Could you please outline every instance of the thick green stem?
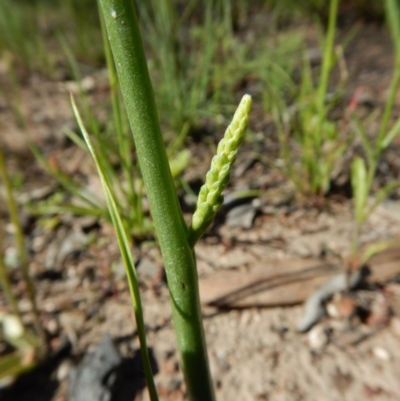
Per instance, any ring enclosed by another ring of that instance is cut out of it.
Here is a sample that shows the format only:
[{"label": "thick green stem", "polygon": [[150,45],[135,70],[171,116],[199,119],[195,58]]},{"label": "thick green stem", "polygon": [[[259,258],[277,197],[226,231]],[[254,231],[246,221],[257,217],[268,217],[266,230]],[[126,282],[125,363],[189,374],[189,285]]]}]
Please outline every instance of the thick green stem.
[{"label": "thick green stem", "polygon": [[184,373],[190,400],[214,401],[214,393],[209,368],[200,307],[197,274],[195,258],[187,240],[187,228],[178,202],[164,146],[155,102],[133,1],[129,0],[99,0],[102,10],[130,123],[134,137],[138,158],[147,192],[148,199],[156,231],[164,260],[170,293],[182,369]]},{"label": "thick green stem", "polygon": [[133,167],[131,155],[131,148],[128,133],[123,130],[122,111],[120,103],[118,79],[111,50],[107,36],[104,20],[99,6],[98,8],[105,56],[109,78],[110,88],[110,93],[112,105],[114,122],[118,140],[119,151],[123,174],[127,184],[127,197],[131,207],[130,214],[131,221],[136,222],[137,227],[142,234],[143,223],[142,220],[141,200],[140,192],[136,195],[134,184]]}]

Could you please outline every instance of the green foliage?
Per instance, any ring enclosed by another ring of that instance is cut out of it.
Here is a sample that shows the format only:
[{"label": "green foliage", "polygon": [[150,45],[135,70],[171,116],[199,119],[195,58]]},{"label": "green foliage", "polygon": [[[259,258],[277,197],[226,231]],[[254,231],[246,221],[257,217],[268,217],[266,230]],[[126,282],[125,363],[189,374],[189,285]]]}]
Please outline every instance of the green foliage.
[{"label": "green foliage", "polygon": [[48,52],[45,48],[44,43],[40,36],[38,28],[39,23],[37,10],[40,6],[33,3],[21,3],[5,0],[0,3],[0,54],[4,54],[5,51],[11,53],[17,60],[21,64],[31,70],[38,68],[39,65],[43,66],[47,65],[46,69],[52,67]]},{"label": "green foliage", "polygon": [[[159,6],[158,2],[139,3],[138,5],[147,45],[151,56],[148,62],[155,85],[157,102],[163,128],[163,136],[174,177],[178,177],[189,162],[189,151],[183,148],[187,136],[200,119],[218,115],[233,100],[234,86],[247,76],[253,76],[272,90],[281,93],[288,73],[294,66],[295,58],[291,57],[299,41],[297,37],[285,37],[269,45],[265,42],[261,43],[253,38],[249,44],[235,37],[232,28],[232,10],[230,2],[202,1],[193,1],[184,6],[184,13],[178,14],[176,1],[166,0]],[[105,54],[109,75],[112,116],[103,128],[89,104],[89,99],[81,84],[82,78],[77,57],[71,39],[60,30],[56,32],[56,37],[65,56],[71,75],[78,84],[79,102],[83,118],[94,135],[93,141],[98,148],[120,204],[122,217],[133,236],[140,239],[152,235],[154,230],[143,208],[143,185],[136,159],[133,154],[134,147],[127,122],[125,109],[121,103],[119,84],[104,28],[101,24]],[[99,194],[88,193],[82,184],[66,176],[52,165],[39,151],[33,147],[35,155],[43,167],[56,178],[66,191],[75,198],[79,198],[79,203],[69,201],[70,196],[63,196],[61,202],[55,202],[59,197],[48,200],[30,209],[40,213],[62,212],[94,215],[109,218]],[[66,129],[66,135],[79,146],[86,150],[86,146],[78,134]]]},{"label": "green foliage", "polygon": [[[153,234],[154,230],[150,220],[143,210],[143,187],[139,169],[132,156],[133,144],[124,108],[120,104],[120,96],[118,79],[115,70],[114,63],[103,24],[101,19],[101,24],[104,48],[109,73],[110,93],[112,108],[112,117],[110,123],[103,129],[89,105],[89,99],[81,84],[81,76],[77,60],[64,35],[58,33],[58,39],[64,52],[73,76],[78,85],[79,98],[85,121],[87,121],[91,131],[94,135],[93,140],[98,150],[98,156],[102,161],[102,165],[111,185],[125,226],[133,237],[143,239]],[[30,208],[33,212],[42,214],[61,213],[84,214],[110,219],[109,213],[102,197],[97,194],[90,192],[80,183],[64,174],[47,160],[36,147],[30,146],[36,158],[45,170],[55,178],[73,199],[71,203],[63,198],[69,197],[54,197]],[[72,130],[66,129],[65,133],[71,141],[84,150],[88,151],[85,141]]]},{"label": "green foliage", "polygon": [[371,192],[374,179],[378,164],[384,152],[395,138],[400,132],[400,117],[396,120],[389,130],[389,124],[393,109],[396,95],[400,82],[400,19],[399,8],[396,0],[385,0],[385,7],[387,20],[394,45],[395,55],[395,66],[389,90],[389,94],[384,109],[376,138],[370,138],[367,132],[368,120],[363,122],[353,116],[353,124],[356,132],[361,140],[365,155],[365,160],[359,157],[354,158],[352,165],[351,178],[353,191],[354,205],[354,212],[357,225],[355,243],[355,248],[359,248],[359,233],[360,227],[368,218],[376,206],[389,196],[399,185],[399,181],[391,182],[382,187],[376,192],[374,201],[370,203],[368,198]]},{"label": "green foliage", "polygon": [[[29,275],[29,264],[27,251],[25,245],[24,236],[20,220],[17,206],[12,188],[3,152],[0,150],[0,177],[3,182],[6,194],[6,202],[11,222],[15,231],[15,239],[22,275],[26,285],[28,294],[33,310],[36,329],[39,335],[44,342],[43,347],[45,344],[45,336],[43,328],[41,324],[35,298],[35,290],[31,279]],[[15,302],[10,298],[11,305]]]},{"label": "green foliage", "polygon": [[29,71],[39,71],[49,76],[54,76],[56,72],[55,65],[61,58],[58,49],[57,34],[61,33],[66,36],[72,47],[75,56],[81,60],[96,64],[102,59],[102,46],[99,40],[99,26],[96,15],[93,11],[93,1],[60,0],[48,1],[29,1],[1,0],[0,5],[0,56],[7,52],[11,54],[19,67],[23,67]]},{"label": "green foliage", "polygon": [[[322,196],[327,193],[330,187],[331,174],[335,163],[349,145],[349,139],[343,138],[336,126],[335,121],[330,118],[329,114],[338,101],[340,92],[337,90],[328,100],[328,88],[331,71],[336,61],[334,46],[335,28],[339,0],[332,0],[331,2],[327,35],[322,44],[323,54],[321,70],[318,84],[314,85],[309,59],[305,57],[303,63],[300,88],[295,99],[295,110],[286,105],[283,99],[273,93],[267,93],[272,97],[269,102],[278,131],[282,169],[295,186],[298,194]],[[292,137],[296,143],[293,147]],[[290,87],[296,87],[293,82]]]},{"label": "green foliage", "polygon": [[[160,116],[165,138],[169,141],[183,143],[185,136],[203,120],[213,118],[228,110],[233,112],[232,104],[236,100],[234,95],[238,85],[249,77],[281,93],[284,76],[294,68],[296,57],[293,57],[299,44],[299,37],[288,35],[280,40],[262,41],[251,35],[243,37],[234,32],[233,25],[235,12],[245,14],[249,11],[248,4],[238,4],[229,1],[203,0],[192,1],[180,4],[172,0],[162,1],[152,0],[148,2],[138,2],[139,19],[144,36],[145,45],[149,55],[148,63],[154,87],[158,109],[163,111]],[[266,28],[264,34],[268,32]]]},{"label": "green foliage", "polygon": [[24,356],[21,352],[17,351],[10,354],[5,355],[0,358],[0,380],[8,378],[17,376],[28,371],[34,367],[35,367],[35,363],[31,363],[27,365],[23,362]]},{"label": "green foliage", "polygon": [[38,360],[31,358],[36,349],[40,349],[41,344],[37,337],[24,326],[20,318],[16,315],[7,314],[3,312],[0,312],[0,332],[2,337],[14,350],[0,357],[0,380],[9,379],[24,373],[36,367]]}]

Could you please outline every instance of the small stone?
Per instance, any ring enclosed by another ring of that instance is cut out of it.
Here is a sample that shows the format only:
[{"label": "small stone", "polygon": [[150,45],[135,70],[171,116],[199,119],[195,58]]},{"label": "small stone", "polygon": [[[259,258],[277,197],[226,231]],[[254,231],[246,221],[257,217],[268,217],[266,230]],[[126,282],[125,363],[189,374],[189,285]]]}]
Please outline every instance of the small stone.
[{"label": "small stone", "polygon": [[227,213],[227,218],[226,223],[228,227],[241,227],[246,229],[250,229],[253,225],[254,218],[256,214],[257,210],[251,202],[250,204],[246,204],[238,206],[230,210],[228,214]]},{"label": "small stone", "polygon": [[2,324],[3,332],[6,338],[15,339],[17,339],[23,336],[24,332],[24,328],[21,323],[17,316],[13,315],[5,314],[1,314],[0,317],[0,321]]},{"label": "small stone", "polygon": [[31,302],[27,299],[22,299],[18,301],[18,309],[19,309],[21,313],[27,313],[31,311],[32,311],[32,306]]},{"label": "small stone", "polygon": [[215,360],[218,366],[219,370],[224,371],[228,371],[231,367],[231,366],[226,357],[225,353],[219,350],[216,350],[215,355]]},{"label": "small stone", "polygon": [[88,92],[94,89],[96,85],[96,83],[95,79],[91,76],[87,76],[83,78],[81,82],[82,89]]},{"label": "small stone", "polygon": [[318,325],[313,328],[312,328],[308,334],[308,340],[309,344],[312,349],[317,350],[323,348],[328,342],[328,336],[323,325]]},{"label": "small stone", "polygon": [[385,348],[377,346],[372,349],[373,354],[378,358],[385,361],[389,361],[391,358],[390,354]]},{"label": "small stone", "polygon": [[326,307],[327,314],[331,317],[334,318],[338,318],[340,317],[340,313],[338,308],[336,304],[332,302],[329,302]]},{"label": "small stone", "polygon": [[54,335],[58,333],[59,329],[59,324],[57,319],[53,318],[54,319],[49,320],[46,325],[46,329],[47,331],[50,335]]},{"label": "small stone", "polygon": [[44,235],[39,236],[35,237],[34,237],[31,244],[32,249],[34,253],[38,253],[44,250],[47,243],[46,239]]},{"label": "small stone", "polygon": [[73,366],[73,365],[71,361],[72,360],[66,359],[59,365],[56,374],[57,380],[60,382],[66,379],[67,379],[68,376],[70,371]]},{"label": "small stone", "polygon": [[115,384],[117,380],[118,369],[122,362],[122,358],[120,353],[109,336],[105,336],[94,348],[91,352],[86,353],[79,366],[69,371],[69,397],[75,401],[109,401],[113,399]]}]

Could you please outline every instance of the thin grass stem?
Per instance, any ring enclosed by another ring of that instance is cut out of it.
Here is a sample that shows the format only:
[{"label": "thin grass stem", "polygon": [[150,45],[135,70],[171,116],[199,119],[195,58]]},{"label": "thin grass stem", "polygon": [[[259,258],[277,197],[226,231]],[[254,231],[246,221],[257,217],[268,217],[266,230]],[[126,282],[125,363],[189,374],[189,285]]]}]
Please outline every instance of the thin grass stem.
[{"label": "thin grass stem", "polygon": [[11,221],[15,231],[15,235],[16,245],[20,263],[22,276],[24,280],[28,297],[32,307],[33,316],[35,329],[41,341],[41,346],[45,352],[47,344],[46,335],[40,319],[39,311],[37,307],[35,289],[31,278],[29,274],[29,266],[28,255],[26,249],[23,232],[19,217],[18,210],[13,193],[11,182],[8,174],[4,154],[0,148],[0,177],[3,181],[6,193],[6,201]]},{"label": "thin grass stem", "polygon": [[85,128],[73,98],[71,98],[73,109],[83,136],[96,165],[102,184],[103,190],[105,194],[110,214],[116,233],[124,265],[128,279],[128,283],[136,321],[143,363],[149,393],[151,401],[158,401],[157,392],[153,378],[153,374],[147,348],[146,332],[144,323],[143,314],[139,289],[139,284],[126,229],[119,212],[119,208],[116,202],[111,188],[111,184],[108,179],[103,168],[102,159],[98,157],[98,153],[94,148],[87,132]]}]

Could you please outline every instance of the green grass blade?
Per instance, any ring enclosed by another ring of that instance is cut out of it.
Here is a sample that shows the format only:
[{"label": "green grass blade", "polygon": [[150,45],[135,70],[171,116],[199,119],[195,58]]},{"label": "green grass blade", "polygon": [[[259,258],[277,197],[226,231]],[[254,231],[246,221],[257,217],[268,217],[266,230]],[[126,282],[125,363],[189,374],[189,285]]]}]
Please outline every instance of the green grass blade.
[{"label": "green grass blade", "polygon": [[59,171],[54,170],[46,159],[40,151],[35,146],[31,144],[30,148],[36,159],[42,167],[58,181],[70,194],[79,198],[86,203],[94,208],[98,208],[102,206],[100,202],[96,200],[96,198],[92,196],[88,196],[85,192],[81,190],[80,186],[76,183],[69,177]]},{"label": "green grass blade", "polygon": [[135,315],[143,362],[144,369],[150,397],[151,401],[158,401],[158,397],[155,385],[150,361],[147,349],[146,335],[143,317],[143,314],[139,289],[139,284],[127,234],[109,183],[101,162],[92,144],[89,136],[83,124],[78,110],[72,96],[71,100],[74,113],[83,136],[96,165],[100,177],[110,213],[116,233],[124,265],[127,275],[132,302]]},{"label": "green grass blade", "polygon": [[109,219],[109,215],[107,210],[95,208],[89,208],[78,206],[71,204],[62,204],[56,205],[40,204],[28,205],[27,207],[30,212],[41,215],[58,214],[66,213],[75,215],[79,216],[88,216],[99,217]]},{"label": "green grass blade", "polygon": [[76,145],[87,152],[88,150],[88,149],[85,142],[77,133],[72,130],[68,128],[67,127],[64,131],[64,134]]},{"label": "green grass blade", "polygon": [[30,275],[28,253],[27,251],[17,203],[16,202],[9,174],[7,168],[4,153],[0,148],[0,178],[4,184],[5,194],[5,199],[11,223],[12,223],[15,234],[15,243],[19,260],[20,268],[28,297],[32,307],[34,327],[41,340],[41,351],[45,353],[47,352],[46,334],[44,328],[40,319],[40,315],[36,300],[36,290]]},{"label": "green grass blade", "polygon": [[368,209],[366,215],[369,216],[379,204],[389,197],[399,186],[399,182],[398,181],[394,181],[387,184],[383,187],[379,189],[375,195],[375,197],[374,201],[370,207]]},{"label": "green grass blade", "polygon": [[363,145],[365,153],[366,154],[368,163],[370,163],[373,159],[373,151],[370,140],[363,125],[359,119],[353,115],[352,122],[356,132],[359,136]]},{"label": "green grass blade", "polygon": [[[380,152],[382,148],[381,143],[384,139],[385,133],[389,124],[391,113],[393,109],[398,88],[400,81],[400,21],[398,5],[396,0],[385,0],[385,6],[386,16],[394,45],[395,51],[395,70],[390,85],[388,98],[386,102],[377,140],[377,148],[376,152]],[[379,157],[381,153],[377,153],[377,157]]]},{"label": "green grass blade", "polygon": [[18,307],[18,303],[12,289],[12,284],[8,275],[7,270],[4,259],[3,246],[3,233],[0,228],[0,286],[6,300],[14,315],[17,316],[23,326],[22,316]]},{"label": "green grass blade", "polygon": [[380,145],[380,150],[383,151],[388,147],[393,140],[400,132],[400,117],[399,117],[391,129],[386,135],[379,145]]},{"label": "green grass blade", "polygon": [[19,352],[14,352],[11,354],[5,355],[0,358],[0,380],[8,377],[12,377],[20,375],[34,368],[37,365],[34,363],[24,364],[23,359],[23,355]]},{"label": "green grass blade", "polygon": [[[103,169],[108,177],[109,182],[116,183],[117,188],[113,189],[114,198],[116,198],[115,194],[115,190],[118,190],[118,193],[122,193],[125,194],[125,191],[123,187],[121,182],[116,175],[115,171],[109,162],[105,157],[104,152],[100,152],[98,156],[102,161],[103,165]],[[79,147],[88,153],[88,148],[85,141],[75,132],[67,128],[64,132],[67,137]],[[69,177],[65,176],[61,176],[58,172],[56,178],[70,193],[77,195],[82,194],[78,187],[77,193],[71,191],[75,191],[73,181]],[[93,207],[93,211],[88,208],[79,208],[83,210],[81,211],[77,207],[77,213],[75,214],[81,215],[84,210],[87,210],[89,215],[107,215],[108,213],[101,209]],[[48,166],[46,168],[50,173],[54,175],[54,172],[52,172],[50,167],[46,161],[42,157],[41,159],[42,165]],[[122,206],[119,200],[118,207],[121,209]],[[71,207],[69,212],[73,214],[73,210]],[[86,202],[89,198],[85,197]],[[37,151],[34,152],[37,154]],[[123,199],[125,198],[121,197]]]},{"label": "green grass blade", "polygon": [[333,60],[334,56],[333,53],[335,33],[336,23],[338,8],[339,0],[330,0],[330,6],[328,28],[327,36],[324,43],[324,52],[323,56],[321,76],[318,89],[317,100],[317,109],[318,113],[322,112],[324,108],[325,99],[328,88],[329,80],[330,73],[333,65]]},{"label": "green grass blade", "polygon": [[363,159],[359,157],[356,157],[353,162],[351,168],[351,182],[353,191],[354,205],[356,220],[359,224],[363,222],[366,216],[365,211],[365,207],[367,202],[368,190],[366,183],[367,183],[367,175],[365,163]]}]

